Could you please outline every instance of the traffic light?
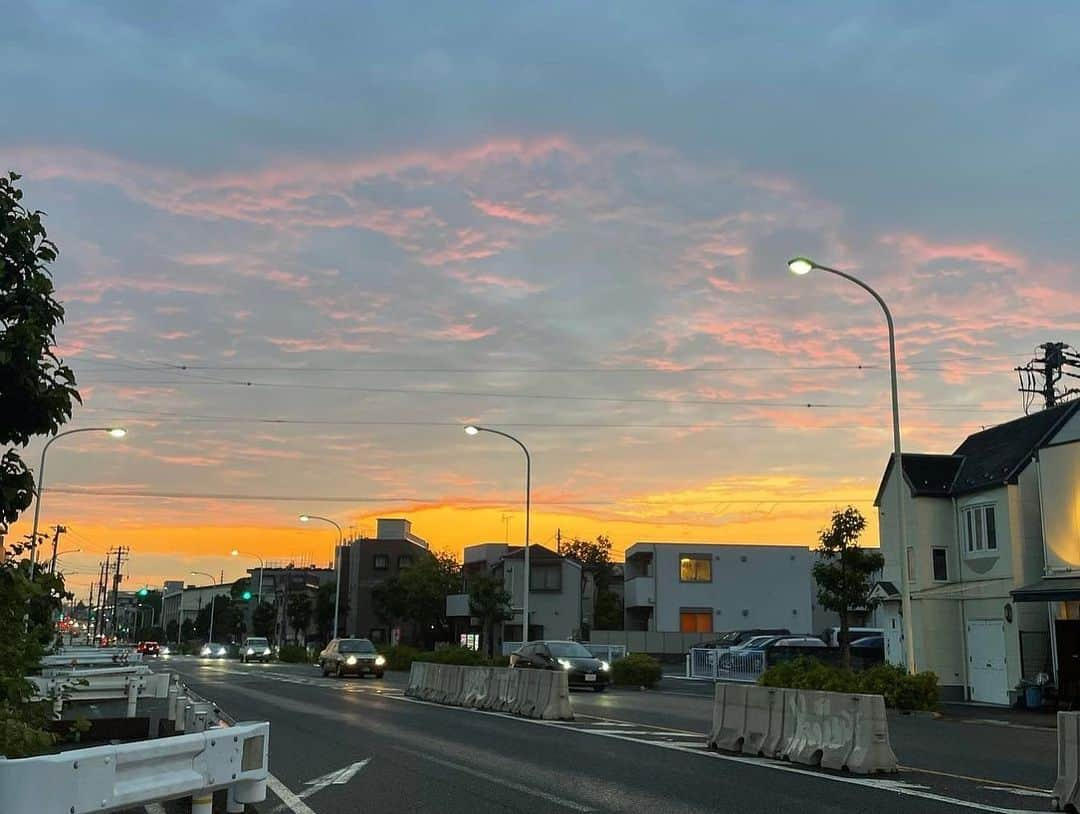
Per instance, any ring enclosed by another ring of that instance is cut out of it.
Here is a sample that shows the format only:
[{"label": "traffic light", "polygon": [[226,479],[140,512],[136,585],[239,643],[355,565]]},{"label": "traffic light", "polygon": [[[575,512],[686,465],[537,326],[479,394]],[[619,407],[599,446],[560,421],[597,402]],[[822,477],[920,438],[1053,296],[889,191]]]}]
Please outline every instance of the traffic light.
[{"label": "traffic light", "polygon": [[242,593],[241,598],[245,601],[250,601],[252,597],[252,593],[246,590]]},{"label": "traffic light", "polygon": [[146,597],[149,591],[147,587],[142,587],[144,588],[139,589],[137,593],[138,597]]}]

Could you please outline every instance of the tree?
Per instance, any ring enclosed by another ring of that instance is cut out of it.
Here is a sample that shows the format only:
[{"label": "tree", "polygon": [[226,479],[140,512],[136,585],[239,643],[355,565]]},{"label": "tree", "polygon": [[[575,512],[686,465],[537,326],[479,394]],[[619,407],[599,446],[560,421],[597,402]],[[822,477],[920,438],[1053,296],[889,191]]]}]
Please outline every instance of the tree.
[{"label": "tree", "polygon": [[271,637],[275,634],[277,619],[277,610],[273,604],[263,601],[256,607],[252,613],[252,634],[256,636]]},{"label": "tree", "polygon": [[449,626],[446,614],[446,596],[460,591],[461,567],[452,553],[439,553],[422,557],[373,589],[372,599],[376,614],[387,624],[403,621],[412,623],[418,630],[421,645],[430,649],[436,641],[445,641],[449,634]]},{"label": "tree", "polygon": [[[334,637],[336,631],[332,631],[334,618],[334,611],[336,587],[336,583],[325,583],[320,585],[316,593],[315,602],[315,620],[319,634],[323,641],[328,641]],[[340,597],[339,617],[345,613],[345,596]]]},{"label": "tree", "polygon": [[213,598],[213,631],[209,630],[210,622],[210,603],[204,605],[198,612],[195,622],[195,628],[200,634],[205,633],[207,641],[232,638],[240,635],[243,630],[243,612],[240,603],[234,602],[229,596],[219,595]]},{"label": "tree", "polygon": [[165,630],[166,636],[166,642],[174,642],[178,641],[178,635],[180,631],[180,627],[175,619],[172,619],[167,625]]},{"label": "tree", "polygon": [[180,637],[182,642],[186,643],[192,641],[195,636],[195,627],[193,621],[190,619],[185,619],[180,628]]},{"label": "tree", "polygon": [[598,629],[621,629],[623,625],[623,611],[619,596],[611,587],[614,571],[614,566],[611,560],[611,541],[606,535],[599,535],[594,542],[576,538],[565,544],[562,550],[564,555],[582,564],[582,592],[584,593],[587,577],[591,574],[595,585],[595,593],[593,615],[593,628]]},{"label": "tree", "polygon": [[[73,404],[80,401],[72,371],[54,354],[55,328],[63,321],[64,309],[54,297],[49,264],[57,259],[57,248],[47,237],[40,211],[29,211],[21,202],[24,194],[16,185],[18,174],[0,175],[0,450],[0,534],[4,534],[34,499],[34,477],[14,448],[26,446],[34,436],[55,434],[71,416]],[[44,729],[40,705],[30,704],[32,687],[24,678],[38,663],[44,646],[55,638],[54,619],[66,594],[62,577],[32,571],[29,547],[9,544],[0,563],[0,755],[19,757],[46,749],[54,740]]]},{"label": "tree", "polygon": [[840,618],[840,636],[842,664],[850,669],[849,616],[855,610],[872,610],[880,603],[870,595],[874,587],[874,576],[885,565],[881,552],[860,548],[858,540],[866,525],[866,520],[854,506],[834,510],[830,525],[820,532],[819,560],[813,565],[813,575],[818,587],[818,601],[822,608],[837,613]]},{"label": "tree", "polygon": [[298,592],[289,594],[286,610],[288,620],[294,631],[294,640],[295,644],[301,644],[301,634],[306,638],[306,632],[311,620],[313,609],[311,597],[305,592]]},{"label": "tree", "polygon": [[230,587],[230,595],[231,599],[239,601],[243,599],[243,593],[251,591],[251,581],[250,577],[242,577],[233,582]]},{"label": "tree", "polygon": [[493,656],[493,646],[492,635],[495,625],[510,618],[510,609],[511,595],[504,587],[502,581],[495,578],[489,573],[483,572],[469,578],[469,598],[470,614],[480,621],[485,651],[489,657]]}]

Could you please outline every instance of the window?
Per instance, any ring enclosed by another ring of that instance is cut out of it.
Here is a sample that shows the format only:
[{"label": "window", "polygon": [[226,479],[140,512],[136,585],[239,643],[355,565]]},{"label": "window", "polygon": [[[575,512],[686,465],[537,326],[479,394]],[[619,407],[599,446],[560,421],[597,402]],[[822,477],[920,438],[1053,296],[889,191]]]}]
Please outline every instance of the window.
[{"label": "window", "polygon": [[712,632],[712,625],[713,613],[711,609],[680,609],[680,631],[684,633],[701,633]]},{"label": "window", "polygon": [[530,569],[530,591],[544,591],[557,592],[562,590],[562,568],[560,563],[550,565],[533,565]]},{"label": "window", "polygon": [[913,547],[908,547],[906,552],[907,556],[906,569],[907,567],[907,579],[908,583],[914,583],[916,575],[915,570],[915,553]]},{"label": "window", "polygon": [[947,554],[947,550],[944,548],[934,547],[932,551],[933,580],[940,582],[948,582]]},{"label": "window", "polygon": [[375,554],[373,558],[373,567],[375,571],[388,570],[389,568],[389,555],[383,554]]},{"label": "window", "polygon": [[710,554],[685,554],[680,556],[680,582],[707,583],[712,581],[712,575],[711,571],[712,559]]},{"label": "window", "polygon": [[413,563],[413,559],[412,555],[400,555],[398,558],[398,570],[411,566]]},{"label": "window", "polygon": [[982,505],[965,508],[962,515],[962,525],[964,529],[966,552],[970,555],[977,555],[996,551],[998,547],[996,536],[996,525],[995,510],[993,505]]}]

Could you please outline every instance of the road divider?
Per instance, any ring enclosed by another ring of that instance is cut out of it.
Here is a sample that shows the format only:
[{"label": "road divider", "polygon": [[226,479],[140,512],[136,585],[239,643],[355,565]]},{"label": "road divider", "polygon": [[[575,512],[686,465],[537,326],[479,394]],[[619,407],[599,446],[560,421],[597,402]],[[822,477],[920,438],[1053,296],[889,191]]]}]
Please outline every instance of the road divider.
[{"label": "road divider", "polygon": [[851,694],[720,683],[716,685],[712,727],[708,741],[709,748],[790,760],[795,763],[837,770],[845,769],[858,774],[866,774],[897,771],[897,761],[890,744],[884,700],[880,695]]},{"label": "road divider", "polygon": [[1052,795],[1053,809],[1059,811],[1067,809],[1080,810],[1080,712],[1057,712],[1058,761],[1058,772]]},{"label": "road divider", "polygon": [[436,703],[492,711],[505,712],[526,717],[548,720],[573,720],[566,673],[561,671],[457,666],[413,661],[406,696]]}]

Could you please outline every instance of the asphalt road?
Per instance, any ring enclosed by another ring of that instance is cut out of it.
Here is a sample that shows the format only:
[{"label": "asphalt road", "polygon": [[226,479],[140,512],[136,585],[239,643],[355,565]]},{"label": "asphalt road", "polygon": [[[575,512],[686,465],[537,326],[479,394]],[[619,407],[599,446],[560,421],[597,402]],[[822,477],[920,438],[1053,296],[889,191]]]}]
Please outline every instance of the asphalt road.
[{"label": "asphalt road", "polygon": [[[574,723],[540,722],[422,703],[403,697],[404,676],[390,674],[384,679],[322,679],[312,667],[171,659],[159,666],[179,672],[193,690],[216,702],[236,720],[268,719],[271,723],[272,794],[258,808],[259,813],[344,814],[377,810],[473,814],[513,811],[811,812],[943,812],[965,807],[986,811],[1049,810],[1048,786],[1053,779],[1056,743],[1051,733],[986,724],[912,719],[891,721],[894,745],[903,764],[933,771],[909,769],[884,779],[818,772],[782,762],[708,752],[702,744],[712,709],[706,695],[677,688],[667,692],[611,691],[602,695],[573,693]],[[1005,759],[1001,776],[977,774],[970,769],[996,766],[1000,761],[979,758],[1000,745],[1019,758],[1021,767]]]}]

